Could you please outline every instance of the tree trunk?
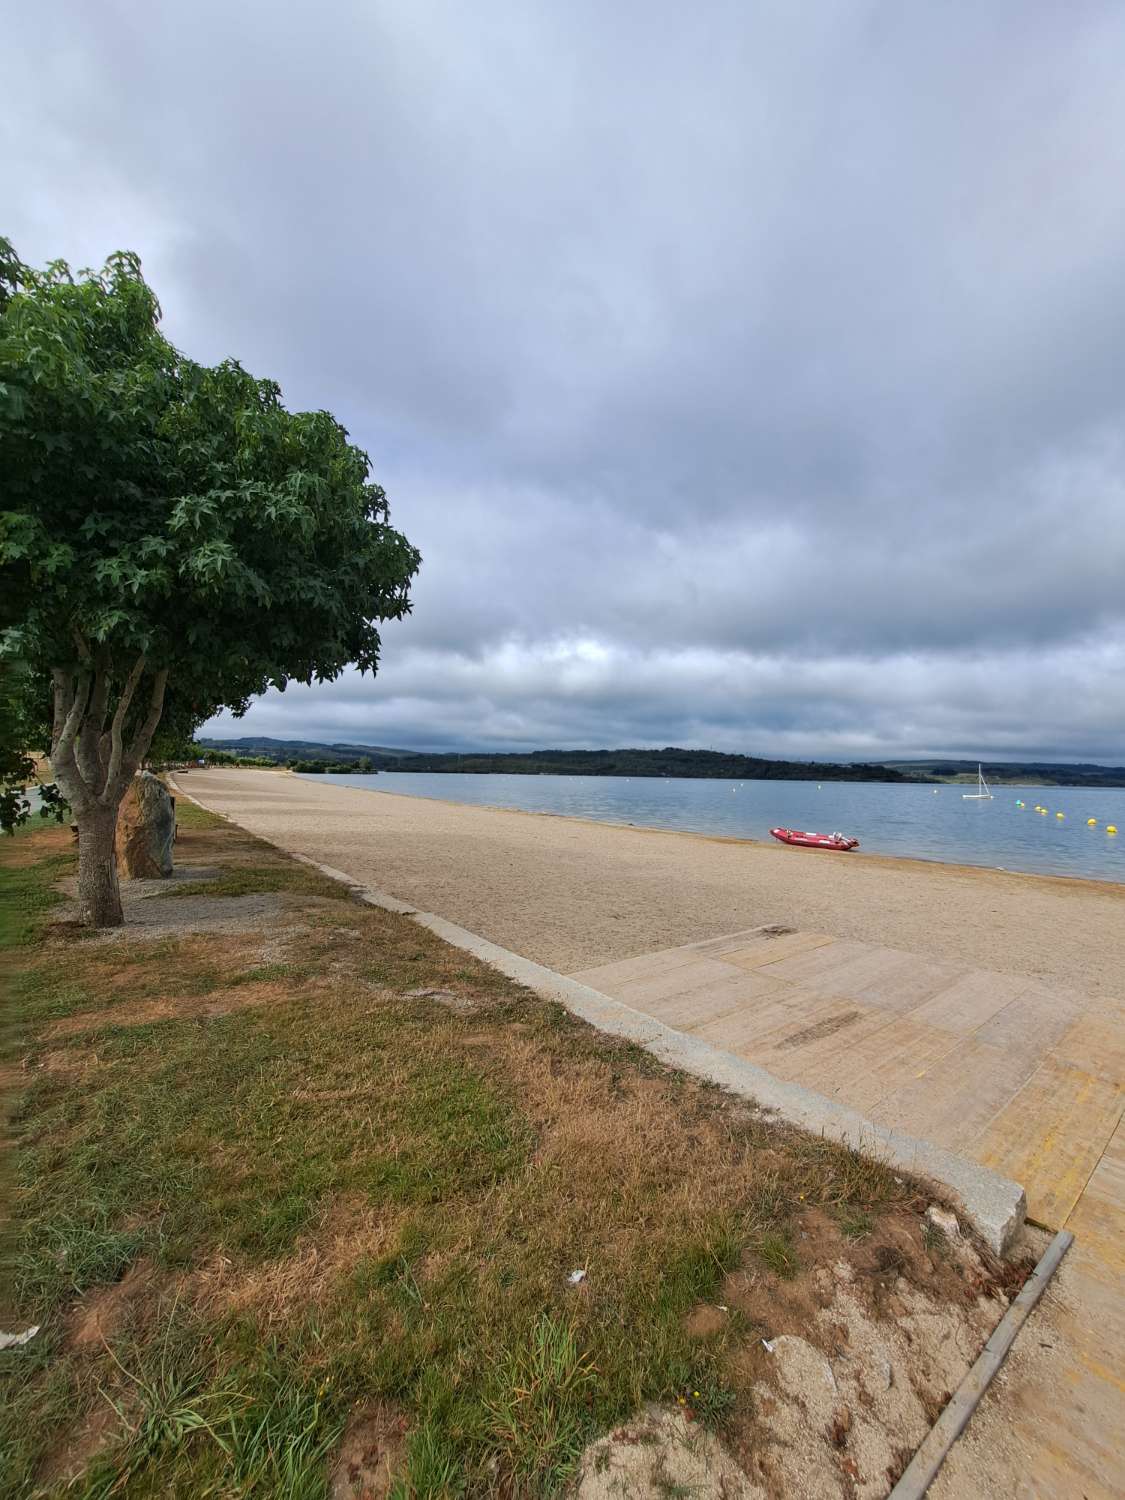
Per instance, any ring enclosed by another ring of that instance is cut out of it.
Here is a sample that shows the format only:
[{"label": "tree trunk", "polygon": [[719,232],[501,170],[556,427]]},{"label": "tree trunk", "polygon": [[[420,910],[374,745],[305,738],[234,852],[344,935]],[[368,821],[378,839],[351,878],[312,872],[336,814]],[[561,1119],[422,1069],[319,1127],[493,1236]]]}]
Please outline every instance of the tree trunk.
[{"label": "tree trunk", "polygon": [[154,672],[147,716],[136,726],[131,742],[126,744],[126,724],[136,689],[144,674],[145,658],[139,655],[123,683],[109,729],[105,725],[113,681],[120,680],[106,647],[93,652],[76,629],[77,662],[52,667],[53,719],[50,759],[57,783],[75,818],[79,836],[79,870],[78,885],[80,921],[96,928],[122,925],[123,915],[118,880],[115,839],[120,803],[149,747],[161,714],[168,673],[165,667]]},{"label": "tree trunk", "polygon": [[83,924],[99,928],[122,925],[124,919],[119,887],[115,843],[118,808],[117,804],[110,809],[97,805],[85,812],[77,811],[76,818],[79,834],[79,859],[78,888],[80,920]]}]

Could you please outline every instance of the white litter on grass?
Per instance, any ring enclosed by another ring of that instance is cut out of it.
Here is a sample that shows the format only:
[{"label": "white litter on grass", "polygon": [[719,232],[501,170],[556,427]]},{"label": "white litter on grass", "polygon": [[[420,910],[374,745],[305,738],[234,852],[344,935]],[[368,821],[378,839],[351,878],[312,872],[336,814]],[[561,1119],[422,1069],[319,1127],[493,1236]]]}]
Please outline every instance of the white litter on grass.
[{"label": "white litter on grass", "polygon": [[38,1333],[40,1325],[34,1325],[19,1333],[9,1333],[0,1331],[0,1350],[25,1345]]},{"label": "white litter on grass", "polygon": [[775,1340],[762,1339],[762,1344],[768,1353],[773,1354],[775,1350],[777,1341]]},{"label": "white litter on grass", "polygon": [[569,1285],[578,1285],[587,1278],[587,1272],[583,1269],[576,1269],[570,1273],[567,1279]]}]

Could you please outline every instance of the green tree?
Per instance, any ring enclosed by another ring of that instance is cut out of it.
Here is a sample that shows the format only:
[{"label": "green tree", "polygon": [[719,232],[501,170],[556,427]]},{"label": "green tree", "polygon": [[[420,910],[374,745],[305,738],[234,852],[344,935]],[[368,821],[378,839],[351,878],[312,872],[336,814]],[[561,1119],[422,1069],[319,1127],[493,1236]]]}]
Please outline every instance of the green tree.
[{"label": "green tree", "polygon": [[390,525],[385,493],[369,479],[369,460],[328,412],[290,413],[275,382],[254,378],[232,360],[207,368],[182,356],[159,331],[160,308],[134,254],[116,253],[101,271],[72,274],[63,261],[39,271],[20,262],[8,242],[0,240],[0,495],[1,637],[6,654],[26,665],[50,705],[50,764],[79,828],[79,896],[84,921],[101,927],[122,921],[113,843],[119,806],[163,716],[178,740],[224,705],[239,714],[266,687],[334,679],[350,662],[375,672],[381,650],[377,622],[405,615],[420,554]]}]

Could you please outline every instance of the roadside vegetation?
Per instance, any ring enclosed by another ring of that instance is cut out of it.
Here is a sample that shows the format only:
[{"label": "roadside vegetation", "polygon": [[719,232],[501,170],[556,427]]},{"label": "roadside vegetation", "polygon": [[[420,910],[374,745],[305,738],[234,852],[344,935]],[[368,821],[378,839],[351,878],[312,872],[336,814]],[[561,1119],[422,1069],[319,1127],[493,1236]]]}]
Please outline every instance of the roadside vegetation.
[{"label": "roadside vegetation", "polygon": [[[31,826],[1,844],[0,958],[7,997],[3,1072],[13,1166],[0,1328],[40,1331],[0,1357],[0,1492],[8,1496],[256,1496],[396,1495],[550,1495],[566,1483],[585,1444],[655,1400],[754,1447],[754,1384],[778,1320],[759,1310],[817,1263],[878,1239],[890,1220],[922,1244],[918,1189],[877,1165],[766,1122],[745,1107],[588,1028],[403,918],[358,904],[348,892],[216,818],[180,801],[180,878],[144,901],[145,922],[100,935],[78,925],[56,884],[74,869],[69,830]],[[705,1318],[730,1274],[755,1276],[759,1301]]]}]

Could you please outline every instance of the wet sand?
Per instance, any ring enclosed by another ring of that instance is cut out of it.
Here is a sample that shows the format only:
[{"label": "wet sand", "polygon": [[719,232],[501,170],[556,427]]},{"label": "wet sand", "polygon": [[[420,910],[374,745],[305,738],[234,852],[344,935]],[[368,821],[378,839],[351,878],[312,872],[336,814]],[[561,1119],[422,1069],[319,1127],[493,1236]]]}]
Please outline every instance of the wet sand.
[{"label": "wet sand", "polygon": [[195,770],[183,776],[183,787],[203,803],[272,842],[347,872],[358,880],[441,915],[510,949],[566,973],[772,922],[1046,980],[1116,1001],[1125,999],[1125,885],[1036,876],[864,854],[836,854],[453,803],[307,781],[277,771]]}]

